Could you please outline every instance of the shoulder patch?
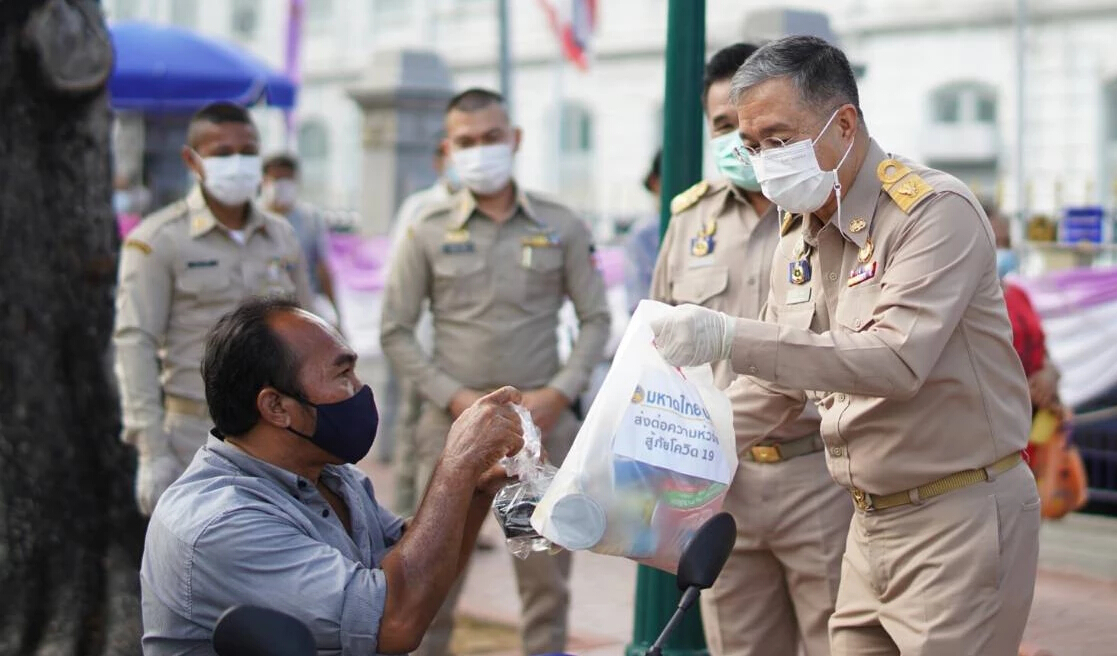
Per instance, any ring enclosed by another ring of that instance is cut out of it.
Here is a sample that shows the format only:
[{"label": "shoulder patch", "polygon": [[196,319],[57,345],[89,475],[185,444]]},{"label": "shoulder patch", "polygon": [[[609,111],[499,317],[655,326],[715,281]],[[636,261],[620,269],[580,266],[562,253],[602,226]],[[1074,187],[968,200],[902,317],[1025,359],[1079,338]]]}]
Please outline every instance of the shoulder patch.
[{"label": "shoulder patch", "polygon": [[903,212],[908,213],[924,199],[933,192],[933,188],[917,174],[908,167],[895,159],[886,159],[879,164],[877,171],[878,177],[882,184],[882,188],[900,208]]},{"label": "shoulder patch", "polygon": [[794,214],[786,212],[781,216],[780,233],[781,237],[786,236],[799,222],[802,215]]},{"label": "shoulder patch", "polygon": [[670,204],[670,210],[672,214],[677,214],[691,207],[707,193],[710,187],[707,181],[701,180],[693,186],[682,192],[673,198]]},{"label": "shoulder patch", "polygon": [[132,238],[124,240],[123,248],[133,248],[140,251],[146,255],[151,254],[153,249],[150,245],[143,241]]}]

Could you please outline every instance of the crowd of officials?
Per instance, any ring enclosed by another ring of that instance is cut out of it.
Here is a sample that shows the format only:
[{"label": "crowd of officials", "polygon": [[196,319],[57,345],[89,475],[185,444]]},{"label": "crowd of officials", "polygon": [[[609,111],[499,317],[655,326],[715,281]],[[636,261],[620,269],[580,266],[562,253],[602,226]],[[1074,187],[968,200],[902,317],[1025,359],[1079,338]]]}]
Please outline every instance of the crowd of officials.
[{"label": "crowd of officials", "polygon": [[[378,408],[371,389],[355,375],[355,355],[337,328],[340,312],[327,262],[326,227],[316,210],[298,201],[298,160],[285,154],[261,160],[259,134],[246,110],[224,102],[205,107],[193,117],[181,156],[198,182],[187,197],[146,217],[122,244],[113,347],[127,442],[138,450],[137,503],[150,520],[142,570],[145,654],[205,653],[216,620],[227,607],[248,602],[287,612],[308,624],[322,653],[449,653],[454,606],[492,496],[506,479],[496,462],[522,444],[519,420],[507,405],[523,404],[541,430],[549,459],[560,465],[580,426],[573,406],[602,356],[611,325],[604,284],[587,224],[561,201],[522,187],[512,175],[521,137],[498,93],[470,88],[450,100],[436,157],[439,182],[405,200],[396,217],[382,307],[381,342],[397,383],[398,407]],[[1015,655],[1031,603],[1036,572],[1041,499],[1024,456],[1034,410],[1059,408],[1057,372],[1047,357],[1039,323],[1002,279],[1013,267],[1003,219],[954,177],[887,151],[869,135],[850,64],[840,50],[814,37],[789,37],[763,45],[735,44],[716,53],[706,66],[701,99],[719,177],[701,181],[674,199],[662,244],[655,216],[632,227],[626,281],[631,306],[646,297],[677,306],[655,329],[657,348],[674,365],[712,364],[717,381],[733,402],[740,465],[725,502],[739,524],[734,554],[702,608],[706,638],[715,656],[864,654]],[[571,556],[567,552],[515,560],[524,654],[561,653],[566,648]],[[383,508],[356,463],[371,449],[383,413],[393,413],[397,508]],[[558,310],[570,300],[579,328],[569,357],[559,359]],[[660,162],[657,154],[644,184],[658,198]]]}]

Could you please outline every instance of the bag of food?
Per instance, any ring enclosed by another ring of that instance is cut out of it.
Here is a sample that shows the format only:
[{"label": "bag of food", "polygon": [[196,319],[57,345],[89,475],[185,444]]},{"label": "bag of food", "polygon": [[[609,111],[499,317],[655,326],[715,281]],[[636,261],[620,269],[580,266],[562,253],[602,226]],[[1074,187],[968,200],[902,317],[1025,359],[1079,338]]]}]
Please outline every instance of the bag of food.
[{"label": "bag of food", "polygon": [[674,574],[683,548],[699,525],[719,511],[737,466],[731,406],[727,396],[715,386],[711,366],[680,369],[667,365],[654,346],[650,322],[670,310],[669,306],[651,301],[640,302],[622,339],[610,369],[564,463],[531,518],[531,525],[543,536],[561,547],[626,557]]},{"label": "bag of food", "polygon": [[1071,442],[1073,415],[1067,410],[1058,415],[1059,421],[1042,442],[1033,445],[1034,451],[1030,465],[1036,478],[1041,504],[1041,516],[1046,519],[1059,519],[1071,512],[1081,509],[1088,502],[1088,483],[1084,464],[1080,452]]},{"label": "bag of food", "polygon": [[504,533],[509,551],[518,558],[525,559],[533,552],[555,552],[559,550],[531,526],[530,519],[539,501],[550,485],[557,470],[554,466],[543,462],[540,430],[534,423],[528,410],[522,406],[513,405],[520,418],[523,430],[524,446],[514,457],[502,459],[500,464],[504,467],[509,476],[519,479],[504,486],[493,499],[492,511]]}]

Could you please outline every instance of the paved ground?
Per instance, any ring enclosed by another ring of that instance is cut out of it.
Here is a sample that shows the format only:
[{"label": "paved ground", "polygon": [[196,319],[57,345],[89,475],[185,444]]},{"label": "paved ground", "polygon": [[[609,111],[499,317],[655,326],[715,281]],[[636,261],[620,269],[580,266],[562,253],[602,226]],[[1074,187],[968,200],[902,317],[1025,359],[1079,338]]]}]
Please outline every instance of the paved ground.
[{"label": "paved ground", "polygon": [[[1029,649],[1044,648],[1054,656],[1114,656],[1117,652],[1117,519],[1074,515],[1063,522],[1043,526],[1041,566],[1032,613],[1024,640]],[[619,656],[632,635],[636,566],[629,561],[582,552],[575,555],[572,579],[571,653],[593,656]],[[496,550],[476,553],[458,612],[469,617],[464,639],[457,642],[469,653],[496,656],[515,656],[518,652],[514,633],[518,614],[518,604],[509,554],[504,553],[499,528],[490,520],[483,531],[499,546]],[[391,499],[391,473],[387,467],[371,459],[362,464],[373,478],[379,498]]]}]

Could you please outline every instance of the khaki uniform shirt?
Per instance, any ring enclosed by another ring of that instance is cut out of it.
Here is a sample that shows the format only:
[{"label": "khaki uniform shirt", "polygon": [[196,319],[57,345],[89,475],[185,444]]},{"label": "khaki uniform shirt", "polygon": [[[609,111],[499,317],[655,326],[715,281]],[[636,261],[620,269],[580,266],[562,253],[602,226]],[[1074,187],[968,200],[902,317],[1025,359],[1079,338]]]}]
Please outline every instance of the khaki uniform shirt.
[{"label": "khaki uniform shirt", "polygon": [[[733,370],[744,374],[733,385],[746,401],[735,415],[739,435],[762,436],[784,421],[796,416],[809,397],[819,405],[830,473],[839,484],[875,494],[888,494],[917,487],[962,470],[985,467],[1027,445],[1031,410],[1023,368],[1013,348],[1011,329],[996,269],[994,240],[989,223],[969,188],[951,176],[904,159],[891,159],[872,141],[865,161],[834,219],[824,224],[813,216],[789,225],[774,258],[766,322],[738,319],[732,353]],[[793,284],[791,272],[804,248],[811,269],[808,282]]]},{"label": "khaki uniform shirt", "polygon": [[121,251],[114,332],[115,367],[121,391],[125,440],[132,441],[138,432],[161,423],[164,415],[162,393],[204,402],[204,392],[200,369],[206,335],[220,317],[236,308],[241,301],[253,295],[275,293],[294,294],[302,307],[311,308],[313,299],[299,242],[288,221],[253,207],[244,229],[245,244],[239,244],[209,210],[198,187],[186,198],[147,217],[127,238]]},{"label": "khaki uniform shirt", "polygon": [[[445,201],[427,207],[393,257],[382,309],[381,342],[396,370],[417,383],[420,393],[440,407],[447,407],[454,393],[464,387],[485,391],[508,384],[527,390],[551,386],[573,399],[583,390],[594,366],[601,360],[611,321],[602,276],[594,264],[591,234],[583,222],[564,205],[532,193],[519,192],[516,213],[501,225],[477,211],[472,195],[464,189]],[[558,312],[567,296],[572,300],[580,322],[580,332],[565,366],[560,367],[557,336]],[[420,349],[414,332],[425,299],[429,299],[434,327],[434,349],[430,358]]]},{"label": "khaki uniform shirt", "polygon": [[[704,306],[737,317],[760,318],[768,295],[773,254],[779,241],[780,221],[774,204],[761,218],[734,185],[726,181],[708,183],[704,181],[675,198],[672,204],[673,215],[662,244],[653,276],[651,295],[653,299],[673,305],[692,304]],[[819,432],[819,416],[814,406],[807,406],[800,419],[775,430],[771,437],[798,437]],[[721,389],[727,388],[736,376],[729,361],[713,363],[716,384]]]}]

